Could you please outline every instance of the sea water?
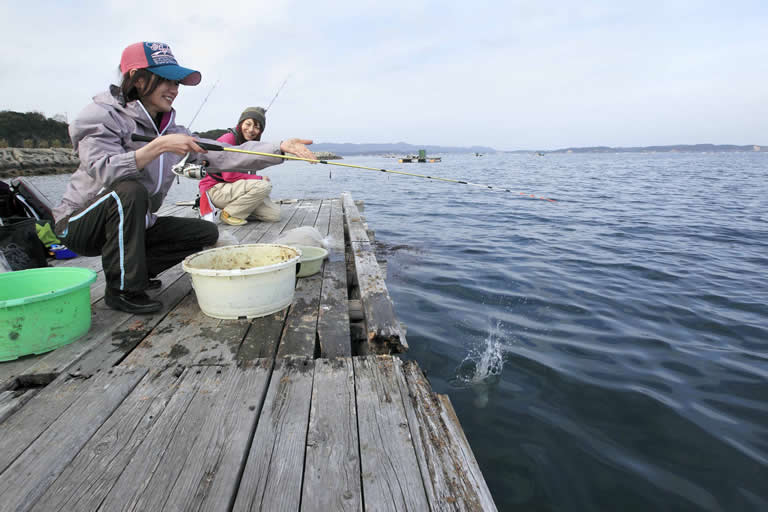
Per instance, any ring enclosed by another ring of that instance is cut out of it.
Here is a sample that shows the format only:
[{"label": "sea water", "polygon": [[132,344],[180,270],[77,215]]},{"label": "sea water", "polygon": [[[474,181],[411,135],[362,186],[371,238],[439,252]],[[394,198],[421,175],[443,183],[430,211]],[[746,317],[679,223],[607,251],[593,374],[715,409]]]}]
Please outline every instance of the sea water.
[{"label": "sea water", "polygon": [[[443,154],[441,163],[405,164],[383,157],[347,157],[341,162],[445,177],[509,188],[508,192],[376,172],[293,162],[269,168],[275,198],[337,198],[344,190],[365,203],[365,217],[376,234],[378,254],[388,260],[388,284],[399,319],[408,325],[409,357],[418,361],[437,392],[449,395],[500,510],[768,510],[768,153],[634,154],[489,154],[484,156]],[[57,200],[67,176],[33,178],[36,184]],[[168,202],[195,199],[196,182],[183,181],[172,189]],[[556,203],[529,198],[519,193],[551,197]]]}]

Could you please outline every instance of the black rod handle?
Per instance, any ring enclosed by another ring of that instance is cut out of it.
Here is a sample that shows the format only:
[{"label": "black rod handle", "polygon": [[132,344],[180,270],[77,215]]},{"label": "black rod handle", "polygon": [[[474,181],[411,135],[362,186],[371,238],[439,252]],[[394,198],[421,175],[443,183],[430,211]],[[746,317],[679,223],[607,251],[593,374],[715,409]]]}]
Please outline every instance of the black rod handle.
[{"label": "black rod handle", "polygon": [[[214,144],[206,143],[200,141],[196,141],[197,144],[204,149],[211,151],[222,151],[224,150],[223,146],[218,145]],[[155,137],[137,134],[133,133],[135,134],[131,134],[131,140],[137,142],[150,142],[155,139]]]}]

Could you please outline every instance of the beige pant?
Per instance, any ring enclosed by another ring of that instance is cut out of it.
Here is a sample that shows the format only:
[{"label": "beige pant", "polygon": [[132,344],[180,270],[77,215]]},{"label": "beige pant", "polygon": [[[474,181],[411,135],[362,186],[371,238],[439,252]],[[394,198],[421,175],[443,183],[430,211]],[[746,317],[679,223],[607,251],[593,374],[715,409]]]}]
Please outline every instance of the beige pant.
[{"label": "beige pant", "polygon": [[280,206],[269,199],[272,186],[268,180],[250,180],[242,179],[232,183],[219,183],[208,190],[209,197],[215,206],[227,212],[230,216],[242,219],[246,219],[250,216],[252,220],[275,222],[280,219]]}]

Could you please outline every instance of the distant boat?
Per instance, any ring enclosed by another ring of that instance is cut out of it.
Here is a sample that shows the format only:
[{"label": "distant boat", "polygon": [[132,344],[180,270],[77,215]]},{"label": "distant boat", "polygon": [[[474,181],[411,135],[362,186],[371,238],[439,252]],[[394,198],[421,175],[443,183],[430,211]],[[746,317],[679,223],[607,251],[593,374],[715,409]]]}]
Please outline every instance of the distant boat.
[{"label": "distant boat", "polygon": [[542,152],[537,152],[536,155],[539,156],[543,156],[546,155]]},{"label": "distant boat", "polygon": [[475,156],[478,157],[484,156],[483,155],[483,154],[476,152],[475,151]]}]

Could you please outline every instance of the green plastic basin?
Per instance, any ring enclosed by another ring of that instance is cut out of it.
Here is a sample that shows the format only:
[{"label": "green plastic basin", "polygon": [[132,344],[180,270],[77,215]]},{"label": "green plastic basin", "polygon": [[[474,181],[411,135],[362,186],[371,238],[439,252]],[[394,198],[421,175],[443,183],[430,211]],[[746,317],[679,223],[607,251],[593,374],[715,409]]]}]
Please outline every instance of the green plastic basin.
[{"label": "green plastic basin", "polygon": [[321,270],[323,261],[328,256],[328,251],[322,247],[304,246],[294,246],[301,251],[300,268],[297,277],[307,277],[316,274]]},{"label": "green plastic basin", "polygon": [[89,269],[73,267],[31,269],[0,274],[0,361],[8,361],[26,355],[46,352],[76,340],[90,329],[91,319],[90,286],[96,279],[96,273]]}]

